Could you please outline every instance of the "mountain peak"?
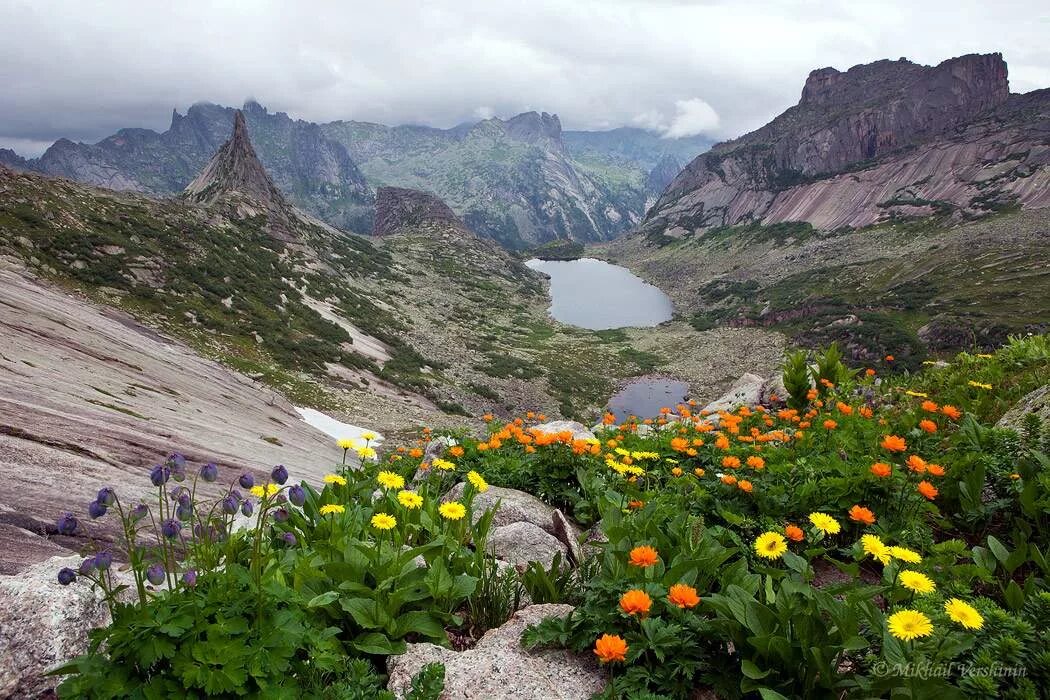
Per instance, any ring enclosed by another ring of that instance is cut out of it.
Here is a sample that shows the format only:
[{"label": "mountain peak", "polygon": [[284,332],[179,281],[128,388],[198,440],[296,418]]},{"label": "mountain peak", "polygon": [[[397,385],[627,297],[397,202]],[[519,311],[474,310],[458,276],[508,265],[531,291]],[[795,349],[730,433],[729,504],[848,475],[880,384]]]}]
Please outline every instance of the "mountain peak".
[{"label": "mountain peak", "polygon": [[430,223],[443,224],[466,230],[461,221],[442,199],[428,192],[398,187],[380,187],[377,191],[373,235],[378,236],[390,235],[404,229],[413,228]]},{"label": "mountain peak", "polygon": [[293,210],[273,183],[257,156],[249,138],[247,126],[243,112],[238,110],[235,114],[232,134],[200,173],[184,190],[183,197],[193,203],[209,206],[230,203],[240,219],[260,214],[267,215],[272,230],[281,237],[286,234]]},{"label": "mountain peak", "polygon": [[515,116],[503,123],[507,134],[513,138],[531,143],[540,140],[546,139],[560,143],[562,131],[560,121],[557,115],[544,112],[529,111]]}]

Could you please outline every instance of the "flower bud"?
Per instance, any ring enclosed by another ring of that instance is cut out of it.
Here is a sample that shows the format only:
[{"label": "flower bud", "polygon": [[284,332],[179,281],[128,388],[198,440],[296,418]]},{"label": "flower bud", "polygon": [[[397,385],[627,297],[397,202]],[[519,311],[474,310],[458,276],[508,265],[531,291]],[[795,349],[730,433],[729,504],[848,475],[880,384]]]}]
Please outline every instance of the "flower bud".
[{"label": "flower bud", "polygon": [[238,506],[238,500],[234,495],[230,494],[222,498],[221,505],[222,512],[228,515],[236,513]]},{"label": "flower bud", "polygon": [[97,498],[96,497],[97,502],[104,506],[108,507],[114,504],[116,497],[114,489],[110,487],[104,487],[98,491]]},{"label": "flower bud", "polygon": [[290,532],[286,532],[281,534],[281,539],[287,546],[292,547],[296,545],[296,538],[294,534]]},{"label": "flower bud", "polygon": [[112,564],[113,559],[111,553],[107,551],[99,552],[95,557],[95,567],[100,570],[108,569]]},{"label": "flower bud", "polygon": [[191,519],[193,512],[192,508],[187,505],[180,504],[176,508],[175,515],[178,520],[185,522]]},{"label": "flower bud", "polygon": [[171,518],[169,518],[161,523],[161,532],[164,537],[171,539],[175,538],[181,531],[182,525],[179,521]]},{"label": "flower bud", "polygon": [[66,566],[58,572],[57,579],[60,584],[64,586],[71,584],[76,580],[76,572]]},{"label": "flower bud", "polygon": [[282,465],[278,465],[271,471],[271,479],[279,485],[283,485],[287,480],[289,475],[287,469]]},{"label": "flower bud", "polygon": [[137,522],[145,518],[149,513],[148,507],[144,504],[137,504],[130,512],[130,518],[132,522]]},{"label": "flower bud", "polygon": [[197,580],[197,572],[193,569],[189,569],[183,574],[182,579],[183,584],[188,587],[195,587]]},{"label": "flower bud", "polygon": [[247,489],[251,489],[254,485],[254,476],[250,473],[243,473],[239,478],[239,483],[242,488]]},{"label": "flower bud", "polygon": [[92,572],[95,568],[95,557],[89,557],[82,561],[78,568],[78,573],[82,575],[86,575]]},{"label": "flower bud", "polygon": [[218,477],[218,467],[213,463],[209,463],[202,466],[200,470],[200,475],[203,480],[210,483],[215,481]]},{"label": "flower bud", "polygon": [[170,470],[166,467],[162,465],[155,465],[151,471],[150,476],[151,482],[156,486],[161,486],[167,482],[170,476]]},{"label": "flower bud", "polygon": [[304,505],[306,498],[306,493],[301,485],[294,485],[288,489],[288,499],[293,504],[300,507]]},{"label": "flower bud", "polygon": [[79,524],[77,519],[71,512],[66,512],[56,520],[56,527],[59,533],[65,535],[72,535],[76,530]]},{"label": "flower bud", "polygon": [[163,583],[165,579],[165,570],[163,566],[159,564],[153,564],[148,567],[146,571],[146,579],[153,585],[159,585]]},{"label": "flower bud", "polygon": [[282,523],[287,521],[289,517],[289,513],[287,509],[283,508],[277,508],[273,513],[274,520],[279,523]]},{"label": "flower bud", "polygon": [[251,500],[245,499],[241,504],[241,511],[244,516],[249,517],[252,515],[254,507]]},{"label": "flower bud", "polygon": [[96,519],[105,515],[107,511],[106,506],[96,501],[92,501],[88,507],[88,514],[92,519]]}]

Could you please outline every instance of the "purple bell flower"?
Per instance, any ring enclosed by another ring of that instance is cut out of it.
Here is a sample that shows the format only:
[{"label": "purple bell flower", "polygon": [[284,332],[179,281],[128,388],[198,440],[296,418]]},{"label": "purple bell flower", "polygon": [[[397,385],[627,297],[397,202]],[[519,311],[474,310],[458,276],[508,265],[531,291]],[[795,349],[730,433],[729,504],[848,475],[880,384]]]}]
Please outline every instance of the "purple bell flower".
[{"label": "purple bell flower", "polygon": [[287,480],[289,475],[287,469],[282,465],[278,465],[271,471],[271,479],[279,485],[283,485]]},{"label": "purple bell flower", "polygon": [[114,489],[110,487],[104,487],[98,491],[97,498],[96,497],[97,502],[107,507],[112,506],[116,499],[116,495]]},{"label": "purple bell flower", "polygon": [[288,491],[288,499],[293,504],[300,507],[304,505],[306,498],[306,493],[301,485],[292,485]]},{"label": "purple bell flower", "polygon": [[283,508],[279,508],[274,510],[273,515],[275,522],[282,523],[287,521],[289,517],[289,513],[287,509]]},{"label": "purple bell flower", "polygon": [[73,535],[79,524],[77,519],[71,512],[66,512],[57,519],[56,523],[56,527],[59,533],[65,535]]},{"label": "purple bell flower", "polygon": [[112,565],[113,559],[112,554],[107,551],[99,552],[95,557],[95,567],[100,570],[108,569]]},{"label": "purple bell flower", "polygon": [[238,499],[233,494],[229,494],[222,499],[221,504],[222,513],[229,515],[236,513],[238,506]]},{"label": "purple bell flower", "polygon": [[286,532],[281,535],[281,540],[288,546],[293,548],[296,544],[296,538],[294,534],[290,532]]},{"label": "purple bell flower", "polygon": [[76,572],[66,566],[58,572],[57,579],[60,584],[64,586],[70,585],[72,583],[76,580]]},{"label": "purple bell flower", "polygon": [[185,467],[186,461],[185,456],[180,453],[171,453],[168,458],[168,463],[173,469],[177,468],[181,469]]},{"label": "purple bell flower", "polygon": [[161,486],[167,482],[170,476],[170,470],[168,467],[161,465],[155,465],[151,471],[150,476],[151,482],[156,486]]},{"label": "purple bell flower", "polygon": [[81,575],[86,575],[92,572],[95,568],[95,557],[88,557],[79,564],[78,571]]},{"label": "purple bell flower", "polygon": [[92,519],[96,519],[105,515],[107,511],[106,506],[96,501],[92,501],[88,507],[88,514]]},{"label": "purple bell flower", "polygon": [[203,480],[210,483],[215,481],[218,477],[218,468],[216,464],[212,463],[209,463],[202,466],[200,470],[200,475]]},{"label": "purple bell flower", "polygon": [[137,522],[145,518],[149,513],[148,507],[144,504],[137,504],[130,512],[130,518],[132,522]]},{"label": "purple bell flower", "polygon": [[242,488],[247,489],[251,489],[254,485],[254,476],[250,473],[243,473],[239,478],[239,483]]},{"label": "purple bell flower", "polygon": [[197,572],[193,569],[189,569],[183,574],[182,579],[183,584],[188,587],[194,587],[197,582]]},{"label": "purple bell flower", "polygon": [[244,516],[249,517],[252,515],[254,508],[253,504],[251,500],[245,499],[241,504],[241,511]]},{"label": "purple bell flower", "polygon": [[181,532],[182,524],[176,519],[169,518],[161,523],[161,532],[164,537],[171,539],[175,538]]},{"label": "purple bell flower", "polygon": [[179,504],[175,511],[176,518],[181,521],[185,522],[190,520],[193,514],[193,510],[190,506]]},{"label": "purple bell flower", "polygon": [[153,564],[148,567],[146,571],[146,579],[153,585],[159,585],[163,583],[165,579],[165,570],[163,566],[159,564]]}]

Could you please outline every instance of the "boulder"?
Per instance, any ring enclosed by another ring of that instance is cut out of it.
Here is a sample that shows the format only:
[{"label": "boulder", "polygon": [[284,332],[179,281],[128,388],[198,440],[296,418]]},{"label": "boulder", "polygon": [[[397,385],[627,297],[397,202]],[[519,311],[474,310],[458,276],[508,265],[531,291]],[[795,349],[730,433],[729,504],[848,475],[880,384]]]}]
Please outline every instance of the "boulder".
[{"label": "boulder", "polygon": [[760,401],[763,405],[772,406],[777,406],[786,404],[789,394],[783,382],[783,373],[779,371],[763,383],[760,393]]},{"label": "boulder", "polygon": [[555,509],[552,514],[552,523],[554,536],[565,545],[573,563],[577,565],[582,562],[584,557],[582,548],[580,542],[580,534],[566,516],[560,510]]},{"label": "boulder", "polygon": [[0,664],[0,697],[32,698],[49,695],[62,678],[44,677],[44,673],[53,667],[85,652],[88,644],[88,634],[91,629],[108,624],[111,618],[101,590],[93,590],[87,582],[77,582],[68,586],[59,585],[56,575],[63,566],[76,570],[83,558],[75,556],[57,556],[36,564],[13,576],[0,576]]},{"label": "boulder", "polygon": [[1001,417],[996,426],[1002,428],[1008,428],[1020,432],[1026,415],[1033,413],[1040,417],[1045,431],[1050,423],[1050,383],[1034,390],[1023,397]]},{"label": "boulder", "polygon": [[605,675],[592,655],[549,649],[531,653],[521,647],[520,638],[525,628],[548,617],[566,615],[574,609],[569,605],[546,604],[529,606],[517,612],[503,625],[486,633],[474,648],[459,652],[427,643],[409,644],[405,654],[388,658],[389,681],[387,688],[401,699],[410,690],[412,677],[429,663],[439,662],[445,665],[445,690],[441,697],[445,700],[533,700],[537,699],[584,700],[601,691],[605,684]]},{"label": "boulder", "polygon": [[736,380],[730,388],[723,396],[704,407],[704,410],[714,413],[721,411],[731,411],[742,405],[755,406],[762,401],[762,391],[765,381],[762,377],[747,373]]},{"label": "boulder", "polygon": [[567,548],[558,538],[531,522],[518,522],[491,529],[487,542],[488,551],[498,559],[520,567],[534,561],[540,563],[546,568],[550,568],[556,554],[561,554],[564,561],[567,556]]},{"label": "boulder", "polygon": [[[476,494],[473,504],[473,517],[476,522],[486,510],[500,505],[492,521],[493,528],[521,522],[531,523],[550,533],[555,532],[552,519],[554,508],[528,493],[512,489],[491,486],[484,492]],[[462,500],[465,485],[461,482],[450,489],[442,499],[443,501]]]},{"label": "boulder", "polygon": [[581,423],[574,421],[560,420],[558,421],[553,421],[537,425],[532,429],[544,433],[559,433],[565,431],[571,431],[575,440],[590,440],[595,439],[595,434]]}]

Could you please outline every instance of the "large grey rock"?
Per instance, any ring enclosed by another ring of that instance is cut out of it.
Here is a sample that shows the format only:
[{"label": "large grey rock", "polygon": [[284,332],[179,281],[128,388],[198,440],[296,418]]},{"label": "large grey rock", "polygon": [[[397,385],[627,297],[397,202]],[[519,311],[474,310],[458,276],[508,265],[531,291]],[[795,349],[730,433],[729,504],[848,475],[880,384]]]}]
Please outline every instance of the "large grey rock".
[{"label": "large grey rock", "polygon": [[560,510],[555,509],[552,514],[552,523],[554,536],[565,545],[572,560],[575,564],[581,563],[584,557],[583,551],[580,542],[580,534],[566,516]]},{"label": "large grey rock", "polygon": [[584,700],[601,691],[605,684],[605,675],[592,655],[583,654],[577,655],[565,650],[544,650],[531,653],[521,647],[520,638],[525,628],[548,617],[568,615],[573,608],[567,605],[546,604],[530,606],[519,611],[505,624],[486,633],[471,650],[457,652],[428,643],[410,644],[405,654],[388,659],[389,678],[388,689],[402,699],[410,687],[412,677],[427,664],[437,662],[444,664],[446,672],[443,700]]},{"label": "large grey rock", "polygon": [[11,698],[41,697],[48,694],[62,679],[42,676],[47,670],[87,651],[88,633],[92,628],[108,624],[110,616],[101,591],[93,591],[87,582],[77,582],[69,586],[61,586],[55,577],[62,567],[77,568],[83,558],[74,556],[52,558],[35,564],[15,576],[0,576],[0,659],[0,697]]},{"label": "large grey rock", "polygon": [[581,423],[575,421],[559,420],[536,425],[533,430],[545,433],[559,433],[565,431],[571,431],[574,439],[581,440],[586,440],[595,439],[595,434]]},{"label": "large grey rock", "polygon": [[712,412],[725,411],[731,411],[742,405],[753,406],[758,405],[762,398],[762,391],[765,381],[762,377],[747,373],[736,380],[730,388],[723,396],[707,405],[704,410]]},{"label": "large grey rock", "polygon": [[[491,486],[484,492],[476,494],[473,503],[473,518],[476,522],[486,510],[499,506],[492,521],[493,528],[520,522],[529,522],[551,533],[555,532],[552,517],[555,509],[529,493],[507,488]],[[445,501],[462,499],[465,487],[464,483],[459,482],[441,499]]]},{"label": "large grey rock", "polygon": [[488,551],[498,559],[521,567],[533,561],[539,562],[546,568],[550,567],[554,558],[559,553],[564,561],[567,554],[567,548],[558,538],[530,522],[518,522],[491,529],[487,542]]},{"label": "large grey rock", "polygon": [[1033,413],[1040,417],[1045,429],[1050,420],[1050,383],[1034,390],[1021,399],[1002,416],[996,425],[1001,428],[1007,428],[1020,431],[1023,424],[1024,417],[1030,413]]}]

